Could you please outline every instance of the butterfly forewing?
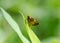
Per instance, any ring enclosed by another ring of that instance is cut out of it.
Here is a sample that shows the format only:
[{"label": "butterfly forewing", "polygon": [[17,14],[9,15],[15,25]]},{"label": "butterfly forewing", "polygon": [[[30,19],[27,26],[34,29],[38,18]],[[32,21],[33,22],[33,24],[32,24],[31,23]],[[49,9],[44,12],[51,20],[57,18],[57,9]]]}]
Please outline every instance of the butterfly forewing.
[{"label": "butterfly forewing", "polygon": [[29,16],[27,16],[27,20],[29,24],[36,25],[38,25],[39,24],[37,20]]}]

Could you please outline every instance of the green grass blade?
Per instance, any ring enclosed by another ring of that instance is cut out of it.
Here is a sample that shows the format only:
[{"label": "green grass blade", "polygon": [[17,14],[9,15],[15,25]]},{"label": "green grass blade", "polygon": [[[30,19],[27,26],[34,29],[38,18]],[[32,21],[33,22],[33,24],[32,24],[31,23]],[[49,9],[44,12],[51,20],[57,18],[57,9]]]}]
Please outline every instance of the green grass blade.
[{"label": "green grass blade", "polygon": [[35,34],[31,29],[27,23],[26,25],[28,34],[32,42],[33,43],[41,43],[37,36]]},{"label": "green grass blade", "polygon": [[20,29],[19,28],[18,24],[14,21],[10,15],[2,8],[0,8],[1,11],[4,17],[7,21],[9,24],[18,35],[23,42],[24,43],[30,43],[29,40],[26,39],[23,35]]},{"label": "green grass blade", "polygon": [[[28,34],[30,38],[32,43],[41,43],[41,42],[35,34],[31,29],[26,21],[25,25],[26,23],[26,28],[28,29],[26,29]],[[23,14],[23,13],[20,12],[24,20],[25,22],[26,20],[26,19]]]}]

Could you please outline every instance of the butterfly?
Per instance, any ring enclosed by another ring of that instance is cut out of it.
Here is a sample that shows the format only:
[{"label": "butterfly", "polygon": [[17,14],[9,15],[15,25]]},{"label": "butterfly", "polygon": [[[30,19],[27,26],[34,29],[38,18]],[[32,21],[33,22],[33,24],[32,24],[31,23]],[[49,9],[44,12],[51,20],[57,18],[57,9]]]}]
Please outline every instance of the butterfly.
[{"label": "butterfly", "polygon": [[37,20],[29,16],[27,16],[27,19],[28,23],[34,26],[38,25],[39,23]]}]

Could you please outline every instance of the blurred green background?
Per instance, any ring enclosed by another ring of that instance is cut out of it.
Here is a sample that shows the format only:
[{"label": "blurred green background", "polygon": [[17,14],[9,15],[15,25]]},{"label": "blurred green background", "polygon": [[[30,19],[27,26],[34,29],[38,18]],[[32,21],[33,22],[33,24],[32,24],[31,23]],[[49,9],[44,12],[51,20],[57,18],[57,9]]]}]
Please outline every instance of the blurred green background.
[{"label": "blurred green background", "polygon": [[[60,0],[0,0],[0,7],[4,8],[11,16],[17,23],[21,29],[22,32],[24,36],[30,40],[28,35],[26,31],[26,26],[25,28],[24,22],[22,17],[19,13],[19,11],[23,12],[24,16],[31,16],[36,19],[38,20],[39,24],[38,26],[31,26],[32,29],[40,40],[41,40],[42,43],[60,43],[59,40],[60,42]],[[0,43],[22,43],[22,42],[19,38],[17,34],[8,23],[2,15],[0,11]]]}]

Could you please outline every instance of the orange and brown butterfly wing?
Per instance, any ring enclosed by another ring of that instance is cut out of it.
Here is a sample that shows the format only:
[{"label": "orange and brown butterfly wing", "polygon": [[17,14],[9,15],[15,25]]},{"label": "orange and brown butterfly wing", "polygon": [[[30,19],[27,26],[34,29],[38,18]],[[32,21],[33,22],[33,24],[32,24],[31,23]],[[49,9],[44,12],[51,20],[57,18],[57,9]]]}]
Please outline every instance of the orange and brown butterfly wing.
[{"label": "orange and brown butterfly wing", "polygon": [[34,20],[34,25],[38,25],[39,24],[37,20]]},{"label": "orange and brown butterfly wing", "polygon": [[40,24],[38,22],[38,21],[33,18],[29,16],[27,18],[29,24],[36,25]]}]

